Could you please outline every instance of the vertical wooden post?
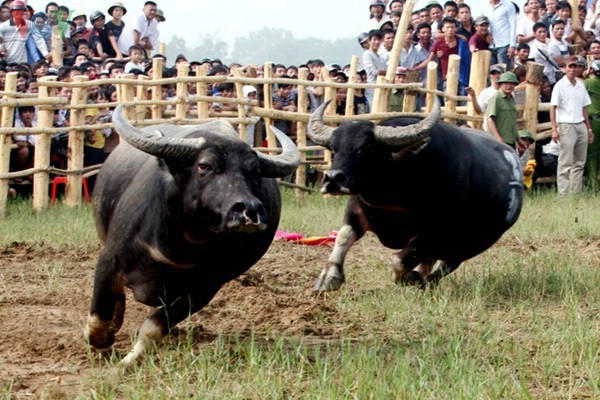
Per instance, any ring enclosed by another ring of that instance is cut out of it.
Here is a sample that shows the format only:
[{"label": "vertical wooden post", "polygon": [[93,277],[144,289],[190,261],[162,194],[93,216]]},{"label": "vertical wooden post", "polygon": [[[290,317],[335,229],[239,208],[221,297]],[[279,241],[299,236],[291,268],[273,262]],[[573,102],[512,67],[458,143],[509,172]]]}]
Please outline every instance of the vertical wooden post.
[{"label": "vertical wooden post", "polygon": [[[265,109],[269,110],[273,110],[273,85],[267,82],[264,85],[264,105]],[[264,118],[265,122],[265,126],[267,138],[268,148],[277,148],[276,139],[271,129],[271,118]],[[266,62],[264,66],[264,78],[268,80],[273,78],[273,62]]]},{"label": "vertical wooden post", "polygon": [[[427,78],[426,85],[427,89],[433,90],[437,90],[437,75],[438,64],[432,61],[428,63],[427,68]],[[431,93],[427,93],[426,97],[425,112],[429,113],[433,110],[434,98],[435,94]]]},{"label": "vertical wooden post", "polygon": [[[457,95],[459,81],[458,79],[460,67],[460,63],[461,59],[460,56],[454,54],[449,56],[449,61],[447,77],[446,84],[446,93],[450,95]],[[445,102],[445,107],[446,111],[452,113],[456,112],[456,101],[452,99],[447,98]],[[445,120],[450,123],[454,123],[457,121],[455,119],[447,118]]]},{"label": "vertical wooden post", "polygon": [[[152,60],[152,80],[158,80],[162,79],[163,74],[164,62],[163,58],[157,57]],[[153,104],[151,107],[151,117],[153,120],[162,119],[163,110],[163,106],[158,104]],[[153,85],[152,88],[152,101],[157,102],[162,100],[162,85]]]},{"label": "vertical wooden post", "polygon": [[[130,104],[134,102],[134,99],[136,90],[136,86],[130,84],[120,83],[118,85],[119,103],[128,103]],[[130,121],[135,120],[136,116],[136,106],[132,105],[124,105],[124,114],[126,118]],[[133,74],[122,74],[117,77],[123,80],[135,79]]]},{"label": "vertical wooden post", "polygon": [[[188,95],[188,83],[184,81],[185,82],[178,82],[176,85],[176,96],[177,100],[175,112],[175,117],[178,119],[185,119],[187,112],[187,106],[186,99]],[[185,63],[179,63],[177,66],[177,78],[185,78],[189,76],[189,64]]]},{"label": "vertical wooden post", "polygon": [[[73,130],[69,132],[68,147],[68,171],[78,171],[83,168],[84,160],[84,144],[85,134],[83,131]],[[73,207],[81,205],[82,173],[68,174],[65,196],[65,201],[68,206]],[[72,105],[86,105],[88,93],[87,87],[79,86],[74,86],[71,102]],[[85,108],[71,109],[70,120],[70,126],[77,127],[84,125],[85,121]],[[74,82],[79,83],[88,82],[88,77],[84,75],[74,77]]]},{"label": "vertical wooden post", "polygon": [[[139,101],[148,100],[149,98],[148,86],[142,85],[137,85],[136,96],[136,100]],[[142,120],[146,119],[147,113],[147,109],[148,109],[146,105],[136,105],[136,115],[135,120]],[[138,81],[145,81],[150,79],[150,77],[145,75],[141,75],[136,76]]]},{"label": "vertical wooden post", "polygon": [[[325,109],[324,114],[326,116],[330,116],[335,115],[336,94],[336,90],[326,85],[324,92],[324,101],[331,100],[331,101],[327,108]],[[322,81],[327,83],[331,83],[331,79],[328,72],[325,67],[321,69],[322,77]],[[326,149],[324,151],[324,161],[329,165],[331,165],[332,159],[332,155],[330,150]],[[375,97],[375,102],[377,101],[377,97]]]},{"label": "vertical wooden post", "polygon": [[[0,173],[8,173],[10,166],[10,156],[12,139],[12,135],[8,134],[9,135],[0,135]],[[16,85],[18,72],[10,72],[6,75],[5,88],[5,92],[8,92],[3,97],[4,100],[13,100],[15,96],[11,93],[16,93]],[[0,126],[3,128],[12,128],[14,123],[14,112],[15,108],[11,106],[3,106],[2,109],[1,122]],[[4,215],[6,211],[7,200],[9,185],[9,179],[0,179],[0,214]]]},{"label": "vertical wooden post", "polygon": [[51,49],[47,49],[52,53],[52,65],[57,68],[60,68],[63,64],[62,51],[63,53],[63,41],[62,36],[58,28],[58,26],[54,26],[52,31],[51,38]]},{"label": "vertical wooden post", "polygon": [[403,112],[414,112],[416,108],[416,92],[414,91],[406,91],[404,92],[403,103],[402,108]]},{"label": "vertical wooden post", "polygon": [[[356,89],[352,88],[348,88],[346,102],[345,115],[350,116],[354,115],[354,105],[355,93]],[[355,83],[358,69],[358,62],[359,64],[358,56],[352,56],[350,67],[350,73],[348,78],[348,82]]]},{"label": "vertical wooden post", "polygon": [[[240,137],[243,142],[248,142],[248,134],[247,123],[239,123],[239,129],[238,127]],[[243,82],[235,82],[236,93],[237,99],[242,100],[244,99],[243,86],[244,86]],[[246,113],[245,106],[241,104],[237,104],[238,118],[242,119],[246,117]],[[238,67],[234,72],[234,77],[240,78],[244,76]]]},{"label": "vertical wooden post", "polygon": [[[583,27],[584,21],[579,21],[579,12],[578,10],[579,4],[578,0],[568,0],[569,3],[571,7],[571,24],[574,25],[580,22]],[[578,44],[582,43],[585,39],[586,38],[582,38],[579,34],[574,37],[573,42],[574,44]]]},{"label": "vertical wooden post", "polygon": [[[394,80],[396,69],[400,64],[400,55],[405,39],[412,12],[417,0],[407,0],[404,5],[402,14],[396,34],[391,52],[385,77],[381,79],[377,78],[377,83],[392,83]],[[384,112],[388,111],[390,99],[391,89],[376,88],[374,94],[374,112]]]},{"label": "vertical wooden post", "polygon": [[[479,51],[472,53],[469,83],[470,87],[474,90],[475,94],[479,95],[483,89],[487,87],[487,82],[488,72],[490,67],[491,53],[488,49],[484,51]],[[472,116],[476,115],[472,101],[468,101],[467,115]],[[472,128],[481,129],[482,123],[478,121],[469,121],[468,123]]]},{"label": "vertical wooden post", "polygon": [[538,124],[538,111],[543,74],[543,64],[529,62],[528,65],[526,79],[526,92],[524,110],[525,129],[529,130],[535,138]]},{"label": "vertical wooden post", "polygon": [[[298,85],[298,114],[304,114],[308,112],[308,98],[307,87],[304,85]],[[306,161],[307,157],[306,151],[300,151],[301,162],[296,171],[296,178],[295,182],[300,185],[303,185],[306,180],[306,171],[307,165],[301,163]],[[297,138],[296,143],[299,148],[306,147],[307,143],[306,128],[306,123],[299,121],[297,123]],[[308,76],[308,68],[300,68],[298,78],[300,82],[306,81]],[[295,193],[297,197],[302,197],[306,195],[305,191],[296,188]]]},{"label": "vertical wooden post", "polygon": [[[336,111],[336,103],[337,91],[334,87],[326,86],[324,90],[324,101],[331,100],[331,101],[325,110],[324,115],[335,115]],[[329,84],[333,81],[328,72],[326,68],[321,68],[322,82]]]},{"label": "vertical wooden post", "polygon": [[[33,207],[34,211],[39,211],[48,207],[48,198],[49,176],[48,172],[38,172],[34,174],[33,191]],[[51,155],[50,154],[52,133],[37,135],[35,149],[34,165],[36,169],[45,169],[49,168]],[[47,106],[39,109],[38,114],[38,120],[37,124],[38,128],[52,128],[53,122],[54,111]],[[41,99],[55,98],[56,88],[43,85],[39,86],[39,93],[38,97]],[[54,76],[49,76],[40,78],[40,83],[47,82],[54,82],[58,78]]]},{"label": "vertical wooden post", "polygon": [[[209,103],[202,101],[197,101],[198,117],[200,119],[207,119],[209,116]],[[199,80],[196,87],[196,92],[198,96],[208,96],[208,88],[206,83]],[[207,68],[204,66],[200,66],[196,68],[196,76],[201,79],[207,76]]]},{"label": "vertical wooden post", "polygon": [[158,50],[159,54],[165,55],[166,57],[166,43],[164,42],[160,42],[159,44],[159,48]]}]

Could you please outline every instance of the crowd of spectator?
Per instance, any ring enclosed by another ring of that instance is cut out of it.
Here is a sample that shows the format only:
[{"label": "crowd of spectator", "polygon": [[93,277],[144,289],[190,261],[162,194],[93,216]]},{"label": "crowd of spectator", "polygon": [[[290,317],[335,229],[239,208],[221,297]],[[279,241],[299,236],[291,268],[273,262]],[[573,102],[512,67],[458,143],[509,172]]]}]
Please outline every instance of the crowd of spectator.
[{"label": "crowd of spectator", "polygon": [[[597,23],[600,13],[595,0],[580,0],[577,10],[572,10],[570,2],[553,0],[527,0],[522,10],[510,0],[487,0],[481,15],[474,16],[467,2],[450,0],[442,4],[431,0],[424,8],[412,11],[406,36],[402,40],[399,64],[390,66],[396,69],[395,83],[424,82],[429,61],[436,61],[439,66],[439,90],[445,90],[450,55],[456,54],[462,57],[458,75],[459,94],[470,96],[476,111],[484,116],[484,130],[519,151],[526,164],[533,135],[517,125],[516,104],[524,103],[524,96],[514,90],[525,78],[528,66],[532,61],[543,65],[544,81],[541,100],[552,103],[551,113],[540,113],[539,122],[552,122],[552,138],[535,143],[538,175],[558,175],[560,195],[581,191],[584,166],[587,171],[587,186],[595,192],[600,187],[597,181],[600,134],[600,90],[595,89],[600,81],[600,27]],[[165,57],[156,53],[159,35],[158,24],[166,18],[155,2],[147,1],[134,17],[123,22],[128,10],[122,2],[112,3],[106,11],[98,10],[88,14],[49,1],[43,11],[36,11],[22,0],[5,0],[0,5],[0,90],[4,90],[5,75],[9,71],[18,71],[17,91],[35,94],[38,78],[56,74],[58,81],[68,81],[81,74],[93,79],[128,73],[146,75],[151,73],[153,57]],[[392,62],[391,53],[404,9],[403,0],[365,0],[365,25],[359,28],[357,50],[362,52],[361,64],[356,78],[358,82],[373,83],[379,75],[385,75]],[[276,78],[297,78],[299,68],[304,67],[309,71],[308,80],[322,81],[324,70],[335,82],[348,82],[350,65],[326,64],[318,58],[301,65],[274,64],[273,73]],[[163,77],[173,76],[178,63],[187,63],[193,76],[195,66],[206,65],[209,75],[229,75],[239,68],[248,77],[262,77],[262,66],[225,65],[217,58],[188,61],[185,55],[176,56],[173,66],[164,68]],[[118,140],[117,133],[107,130],[86,133],[85,162],[89,165],[102,162]],[[489,49],[492,54],[488,88],[477,95],[469,86],[470,54]],[[36,136],[17,136],[13,137],[17,148],[12,153],[11,167],[15,170],[31,167]],[[286,111],[297,111],[297,90],[293,85],[281,84],[274,89],[273,108]],[[219,101],[218,97],[237,97],[235,86],[229,82],[211,86],[211,95],[217,97],[211,107],[215,112],[235,110],[235,106]],[[357,91],[352,105],[355,114],[368,113],[373,103],[373,90]],[[116,101],[115,86],[103,85],[89,91],[89,103]],[[36,126],[36,109],[31,107],[20,107],[15,114],[15,126]],[[65,66],[56,69],[52,60],[52,32],[56,26],[60,35]],[[308,87],[309,112],[323,103],[324,88],[320,86]],[[90,109],[86,111],[86,122],[110,121],[110,111]],[[60,166],[66,160],[61,156],[63,135],[55,135],[53,146],[53,162]],[[389,110],[402,110],[404,91],[392,90]],[[243,89],[245,98],[264,100],[262,88],[246,85]],[[338,89],[336,96],[336,112],[343,114],[346,108],[346,89]],[[254,146],[261,143],[265,131],[259,126],[250,130],[249,140]],[[295,136],[295,125],[281,119],[274,125],[291,136]],[[57,127],[68,126],[68,112],[57,111],[55,121]],[[576,96],[582,101],[575,104],[563,91],[577,86]],[[58,91],[58,96],[69,97],[72,90],[65,88]],[[571,125],[577,125],[567,140],[563,135]],[[164,87],[163,97],[173,96],[171,87]],[[571,118],[565,118],[565,109],[572,113],[574,108],[578,110]],[[417,109],[423,106],[423,97],[417,97]]]}]

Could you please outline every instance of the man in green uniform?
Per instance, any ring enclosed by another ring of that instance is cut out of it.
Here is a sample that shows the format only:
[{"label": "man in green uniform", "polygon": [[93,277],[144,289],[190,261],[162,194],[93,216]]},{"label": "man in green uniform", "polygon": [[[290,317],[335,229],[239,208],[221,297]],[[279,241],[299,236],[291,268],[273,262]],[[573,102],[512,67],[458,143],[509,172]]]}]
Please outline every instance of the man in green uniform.
[{"label": "man in green uniform", "polygon": [[491,98],[485,112],[485,117],[487,120],[487,131],[491,133],[497,140],[505,143],[513,148],[520,148],[525,146],[518,136],[517,123],[517,110],[513,94],[514,88],[519,82],[517,76],[512,72],[506,72],[501,75],[498,81],[500,88]]},{"label": "man in green uniform", "polygon": [[590,124],[594,134],[594,140],[588,145],[585,169],[587,180],[586,185],[587,189],[593,192],[598,192],[600,189],[600,184],[598,180],[598,175],[600,163],[600,61],[596,60],[591,63],[591,75],[583,82],[587,90],[591,100],[588,110]]}]

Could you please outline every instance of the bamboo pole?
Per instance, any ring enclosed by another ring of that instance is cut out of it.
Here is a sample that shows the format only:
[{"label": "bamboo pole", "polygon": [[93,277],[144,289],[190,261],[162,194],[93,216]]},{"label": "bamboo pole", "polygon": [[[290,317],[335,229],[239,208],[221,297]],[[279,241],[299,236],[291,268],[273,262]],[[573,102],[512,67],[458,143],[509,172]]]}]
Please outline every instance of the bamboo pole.
[{"label": "bamboo pole", "polygon": [[160,55],[166,55],[166,43],[164,42],[160,42],[159,44],[159,48],[158,50]]},{"label": "bamboo pole", "polygon": [[[308,98],[307,87],[304,85],[298,85],[298,113],[308,113]],[[306,147],[307,142],[306,123],[299,121],[297,123],[297,136],[296,143],[298,147]],[[295,182],[298,184],[303,185],[306,180],[306,167],[300,165],[297,169]],[[299,79],[303,81],[307,80],[308,72],[308,68],[299,68]],[[303,190],[297,188],[295,192],[297,197],[303,197],[307,193]],[[306,152],[300,152],[301,162],[306,160]]]},{"label": "bamboo pole", "polygon": [[[68,170],[83,169],[84,159],[84,140],[85,136],[84,132],[75,130],[69,132],[68,149]],[[65,194],[65,202],[68,206],[73,207],[81,205],[82,174],[68,175]],[[71,98],[72,104],[86,104],[88,92],[87,87],[75,87]],[[85,120],[85,109],[71,110],[70,119],[70,126],[84,125]],[[83,82],[88,80],[88,76],[83,75],[73,77],[75,82]]]},{"label": "bamboo pole", "polygon": [[[186,116],[187,105],[185,100],[188,95],[188,84],[184,81],[182,82],[178,82],[176,86],[176,95],[177,101],[175,111],[176,118],[185,118]],[[189,76],[189,64],[185,63],[179,63],[177,66],[177,74],[178,78],[183,78]]]},{"label": "bamboo pole", "polygon": [[[378,93],[376,89],[376,92],[374,96],[373,103],[371,111],[377,113],[383,112],[387,111],[387,105],[390,103],[384,98],[385,92],[381,89]],[[377,76],[377,84],[383,84],[385,81],[385,77],[381,76]]]},{"label": "bamboo pole", "polygon": [[[491,53],[488,49],[484,51],[478,51],[471,54],[471,65],[469,83],[470,87],[472,87],[477,97],[487,85],[487,80],[491,57]],[[476,115],[472,101],[468,101],[467,115],[472,116]],[[469,124],[472,128],[481,129],[481,124],[474,121],[469,121]]]},{"label": "bamboo pole", "polygon": [[405,90],[404,92],[403,103],[402,108],[403,112],[414,112],[416,108],[416,93],[415,91]]},{"label": "bamboo pole", "polygon": [[[143,85],[138,85],[136,89],[136,98],[135,100],[137,104],[136,109],[136,119],[142,119],[146,118],[147,114],[147,109],[144,103],[149,100],[149,92],[147,87]],[[140,81],[146,81],[150,79],[150,77],[143,75],[138,75],[137,79]]]},{"label": "bamboo pole", "polygon": [[[381,81],[378,78],[377,82],[393,83],[397,67],[401,64],[400,56],[405,40],[413,9],[417,1],[415,0],[407,0],[404,5],[401,18],[395,36],[393,45],[388,63],[388,67],[385,75]],[[378,104],[377,108],[373,107],[379,112],[386,112],[389,108],[391,89],[385,88],[376,88],[374,95],[374,103]],[[375,99],[379,98],[379,102]]]},{"label": "bamboo pole", "polygon": [[[350,116],[354,115],[354,102],[356,89],[351,87],[347,89],[345,113],[346,116]],[[349,82],[354,82],[357,76],[358,66],[359,61],[358,56],[352,56],[350,67]]]},{"label": "bamboo pole", "polygon": [[51,52],[52,58],[52,65],[57,68],[63,67],[63,59],[62,55],[63,51],[63,41],[62,36],[58,28],[58,26],[54,26],[52,30],[51,37],[51,49],[47,49]]},{"label": "bamboo pole", "polygon": [[[577,0],[568,0],[569,3],[571,7],[571,26],[578,24],[580,22],[581,22],[582,27],[584,22],[585,21],[579,21],[579,13],[578,9],[579,5],[579,1]],[[573,38],[573,43],[576,45],[580,45],[585,39],[578,34]]]},{"label": "bamboo pole", "polygon": [[[208,96],[208,88],[207,84],[202,81],[207,75],[207,68],[204,66],[200,66],[196,68],[196,76],[201,79],[196,83],[196,92],[197,96]],[[198,118],[200,119],[204,118],[208,118],[209,112],[209,107],[207,102],[201,101],[199,98],[197,102]]]},{"label": "bamboo pole", "polygon": [[[238,129],[241,140],[247,143],[248,141],[248,128],[247,124],[240,124]],[[245,100],[244,99],[243,86],[244,86],[242,82],[236,82],[235,85],[237,98],[241,101]],[[238,118],[244,118],[246,114],[245,106],[239,103],[237,106]],[[239,77],[243,76],[242,72],[238,68],[234,72],[234,76]]]},{"label": "bamboo pole", "polygon": [[[8,135],[2,135],[0,142],[0,174],[8,173],[10,166],[10,156],[12,140],[12,136]],[[4,215],[6,211],[7,200],[9,185],[8,179],[0,179],[0,214]],[[9,106],[4,106],[2,110],[1,122],[0,123],[1,127],[12,127],[14,122],[13,118],[15,109]],[[6,76],[5,87],[7,90],[16,92],[16,85],[18,72],[9,72]],[[5,95],[4,99],[9,99],[11,95]]]},{"label": "bamboo pole", "polygon": [[[122,84],[117,86],[118,90],[118,94],[122,97],[119,98],[121,103],[125,104],[124,111],[125,117],[129,120],[135,120],[136,116],[136,108],[134,100],[135,96],[135,86],[126,84]],[[129,79],[133,74],[122,74],[118,76],[123,78],[121,79]]]},{"label": "bamboo pole", "polygon": [[[460,69],[460,65],[461,57],[457,55],[453,54],[449,56],[449,60],[445,91],[449,94],[457,95],[459,81],[458,78]],[[452,99],[448,98],[445,103],[445,108],[447,112],[452,113],[456,113],[456,101]],[[456,123],[456,120],[452,119],[446,119],[447,122],[452,123]]]},{"label": "bamboo pole", "polygon": [[[437,75],[438,64],[432,61],[428,63],[427,68],[427,80],[426,85],[427,89],[432,90],[437,90]],[[428,92],[426,97],[425,112],[429,113],[432,111],[434,102],[434,94]]]},{"label": "bamboo pole", "polygon": [[[39,172],[34,175],[33,188],[33,207],[34,211],[39,211],[48,207],[48,200],[49,174],[45,172]],[[37,135],[36,140],[34,162],[34,168],[39,169],[45,169],[50,167],[51,151],[51,145],[52,133]],[[37,127],[42,129],[52,127],[54,112],[50,109],[40,109],[38,112],[38,118]],[[39,91],[39,97],[41,100],[54,97],[57,89],[45,86],[40,86]],[[48,77],[42,77],[41,80],[56,80],[57,77],[50,76]]]},{"label": "bamboo pole", "polygon": [[[161,79],[163,75],[164,61],[162,58],[158,57],[152,60],[152,79],[153,81]],[[158,84],[152,85],[152,95],[151,97],[153,101],[157,101],[162,100],[162,84]],[[151,107],[151,119],[162,119],[163,111],[163,107],[160,105],[155,105]]]},{"label": "bamboo pole", "polygon": [[[273,87],[268,83],[264,83],[264,102],[265,108],[269,109],[273,109]],[[276,146],[276,139],[271,129],[271,118],[265,118],[265,126],[267,138],[268,147],[274,148],[278,146]],[[273,75],[273,62],[266,62],[264,66],[264,75],[266,79],[271,79]]]},{"label": "bamboo pole", "polygon": [[[330,102],[325,110],[324,115],[332,115],[336,114],[337,93],[337,89],[330,86],[326,86],[324,93],[324,101],[330,100]],[[328,72],[326,68],[321,68],[322,80],[324,82],[330,83],[333,81]]]},{"label": "bamboo pole", "polygon": [[528,65],[526,77],[526,90],[524,110],[523,116],[525,121],[525,129],[529,130],[534,135],[536,134],[538,127],[538,110],[540,99],[541,85],[542,87],[543,70],[544,66],[542,64],[530,62]]}]

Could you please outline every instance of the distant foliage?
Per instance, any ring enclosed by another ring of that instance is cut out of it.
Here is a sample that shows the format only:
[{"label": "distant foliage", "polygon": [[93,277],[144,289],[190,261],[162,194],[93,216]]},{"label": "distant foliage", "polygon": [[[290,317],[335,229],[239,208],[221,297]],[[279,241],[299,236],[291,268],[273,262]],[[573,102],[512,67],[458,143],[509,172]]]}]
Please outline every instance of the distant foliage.
[{"label": "distant foliage", "polygon": [[324,38],[310,38],[298,39],[294,38],[292,32],[284,29],[272,29],[266,27],[258,31],[251,32],[245,37],[238,37],[235,41],[232,51],[230,53],[226,43],[215,39],[206,34],[201,37],[198,45],[192,48],[188,47],[184,38],[175,35],[167,45],[167,56],[170,64],[178,54],[184,54],[190,60],[200,60],[204,58],[220,58],[224,63],[237,62],[244,64],[262,64],[267,61],[289,65],[299,65],[304,63],[308,60],[317,58],[321,59],[327,64],[333,63],[346,64],[350,62],[352,56],[361,54],[361,50],[354,38],[331,40]]}]

